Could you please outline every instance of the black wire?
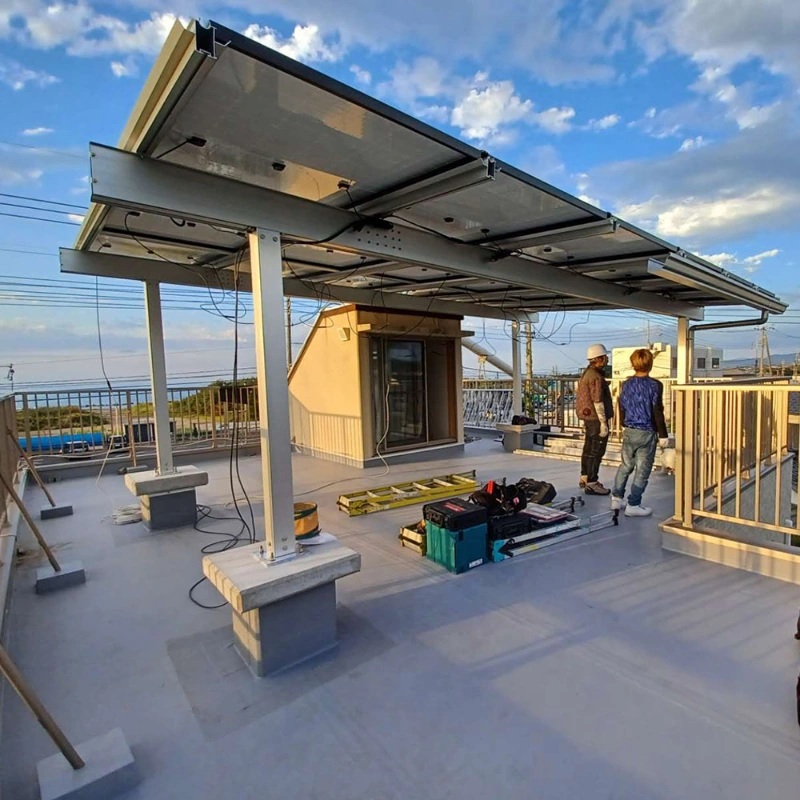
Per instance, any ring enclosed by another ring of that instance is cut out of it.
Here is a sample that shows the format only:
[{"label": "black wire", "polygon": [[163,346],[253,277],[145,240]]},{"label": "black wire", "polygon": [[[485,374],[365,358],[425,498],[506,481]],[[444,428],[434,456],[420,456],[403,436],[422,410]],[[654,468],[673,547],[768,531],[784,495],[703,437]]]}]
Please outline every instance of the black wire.
[{"label": "black wire", "polygon": [[109,392],[113,391],[110,381],[107,374],[104,362],[104,357],[102,341],[100,317],[99,292],[99,280],[98,276],[95,276],[96,308],[96,315],[97,333],[99,352],[100,361],[102,373],[107,385]]},{"label": "black wire", "polygon": [[0,206],[16,208],[20,209],[37,211],[47,213],[66,215],[74,215],[76,212],[57,209],[50,209],[39,206],[35,206],[24,204],[1,201]]},{"label": "black wire", "polygon": [[[23,215],[5,212],[0,212],[0,216],[23,219],[33,221],[39,221],[72,226],[80,226],[80,223],[69,221],[59,220],[55,220],[28,215]],[[40,209],[46,213],[47,209]],[[49,212],[52,213],[64,213],[62,212]]]},{"label": "black wire", "polygon": [[[221,537],[200,548],[202,553],[207,555],[224,552],[238,545],[242,540],[242,535],[245,529],[243,521],[233,517],[212,515],[210,506],[198,505],[197,510],[200,518],[194,522],[193,528],[200,533]],[[213,530],[201,527],[200,522],[205,519],[224,521],[239,521],[240,527],[238,533],[227,531]],[[227,601],[213,605],[208,605],[200,602],[194,596],[195,589],[207,579],[204,575],[190,587],[188,594],[191,601],[200,608],[211,610],[218,609],[227,605]]]},{"label": "black wire", "polygon": [[[235,464],[237,480],[246,500],[249,510],[252,527],[248,528],[250,535],[250,543],[256,543],[256,530],[253,507],[240,475],[239,454],[238,408],[236,401],[236,393],[238,385],[238,314],[234,321],[234,355],[233,370],[234,412],[234,427],[232,439],[232,445],[235,438]],[[234,263],[234,275],[235,301],[238,307],[240,257]],[[231,478],[231,486],[234,504],[239,515],[241,517],[233,488]],[[247,526],[242,518],[243,523]]]},{"label": "black wire", "polygon": [[19,200],[23,200],[46,204],[55,205],[79,209],[86,211],[86,206],[82,205],[67,203],[59,201],[52,201],[39,198],[18,195],[10,193],[4,193],[0,192],[0,196]]},{"label": "black wire", "polygon": [[188,138],[176,145],[168,149],[162,153],[156,156],[153,156],[153,159],[156,160],[160,159],[189,143],[189,138]]}]

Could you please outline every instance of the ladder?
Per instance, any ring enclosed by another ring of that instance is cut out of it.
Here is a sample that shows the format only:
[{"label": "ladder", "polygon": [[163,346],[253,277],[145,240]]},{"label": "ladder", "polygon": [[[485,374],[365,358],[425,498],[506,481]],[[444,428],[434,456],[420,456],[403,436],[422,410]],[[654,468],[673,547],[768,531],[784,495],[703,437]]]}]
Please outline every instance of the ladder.
[{"label": "ladder", "polygon": [[337,502],[339,509],[351,517],[378,512],[420,503],[425,503],[474,492],[479,488],[475,470],[427,478],[339,495]]}]

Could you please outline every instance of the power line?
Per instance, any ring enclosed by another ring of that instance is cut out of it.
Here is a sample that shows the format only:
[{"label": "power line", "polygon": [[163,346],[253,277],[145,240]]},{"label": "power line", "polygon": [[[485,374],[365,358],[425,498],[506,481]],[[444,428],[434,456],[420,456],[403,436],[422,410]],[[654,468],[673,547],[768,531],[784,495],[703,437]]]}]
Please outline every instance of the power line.
[{"label": "power line", "polygon": [[58,201],[54,201],[45,199],[0,192],[0,197],[5,197],[18,200],[23,200],[52,205],[56,205],[84,210],[88,210],[86,206]]},{"label": "power line", "polygon": [[[69,221],[59,220],[55,220],[27,215],[22,215],[5,212],[0,212],[0,216],[10,217],[34,221],[48,222],[58,224],[76,226],[80,226],[80,223]],[[42,211],[46,211],[43,208]]]},{"label": "power line", "polygon": [[85,161],[85,156],[81,156],[77,154],[45,147],[29,145],[21,143],[0,140],[0,145],[20,148],[40,152],[47,152],[65,156],[83,161]]}]

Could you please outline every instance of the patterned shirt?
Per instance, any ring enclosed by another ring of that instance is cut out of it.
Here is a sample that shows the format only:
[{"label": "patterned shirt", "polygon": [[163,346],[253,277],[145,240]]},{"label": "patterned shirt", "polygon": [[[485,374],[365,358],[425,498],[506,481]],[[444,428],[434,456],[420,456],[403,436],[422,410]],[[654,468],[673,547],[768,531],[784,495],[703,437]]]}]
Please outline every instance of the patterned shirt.
[{"label": "patterned shirt", "polygon": [[663,386],[660,381],[649,377],[639,377],[635,376],[626,380],[622,386],[618,405],[620,412],[621,422],[624,427],[641,430],[658,432],[659,438],[667,438],[668,434],[664,415],[663,398]]},{"label": "patterned shirt", "polygon": [[598,421],[598,416],[594,406],[595,403],[603,403],[606,418],[609,422],[613,417],[613,404],[609,387],[601,370],[591,366],[584,371],[578,384],[576,402],[576,413],[580,419]]}]

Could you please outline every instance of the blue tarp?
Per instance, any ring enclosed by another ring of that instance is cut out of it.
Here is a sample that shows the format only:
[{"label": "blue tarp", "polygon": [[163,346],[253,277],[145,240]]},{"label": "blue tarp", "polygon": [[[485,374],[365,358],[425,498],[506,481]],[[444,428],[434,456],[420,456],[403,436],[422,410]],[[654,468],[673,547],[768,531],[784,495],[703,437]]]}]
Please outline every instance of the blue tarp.
[{"label": "blue tarp", "polygon": [[[104,442],[104,437],[102,433],[97,432],[93,433],[81,433],[46,436],[31,436],[31,452],[35,453],[40,452],[58,452],[65,442],[73,442],[85,441],[91,446],[103,446]],[[18,442],[23,449],[27,449],[27,441],[26,437],[21,437]]]}]

